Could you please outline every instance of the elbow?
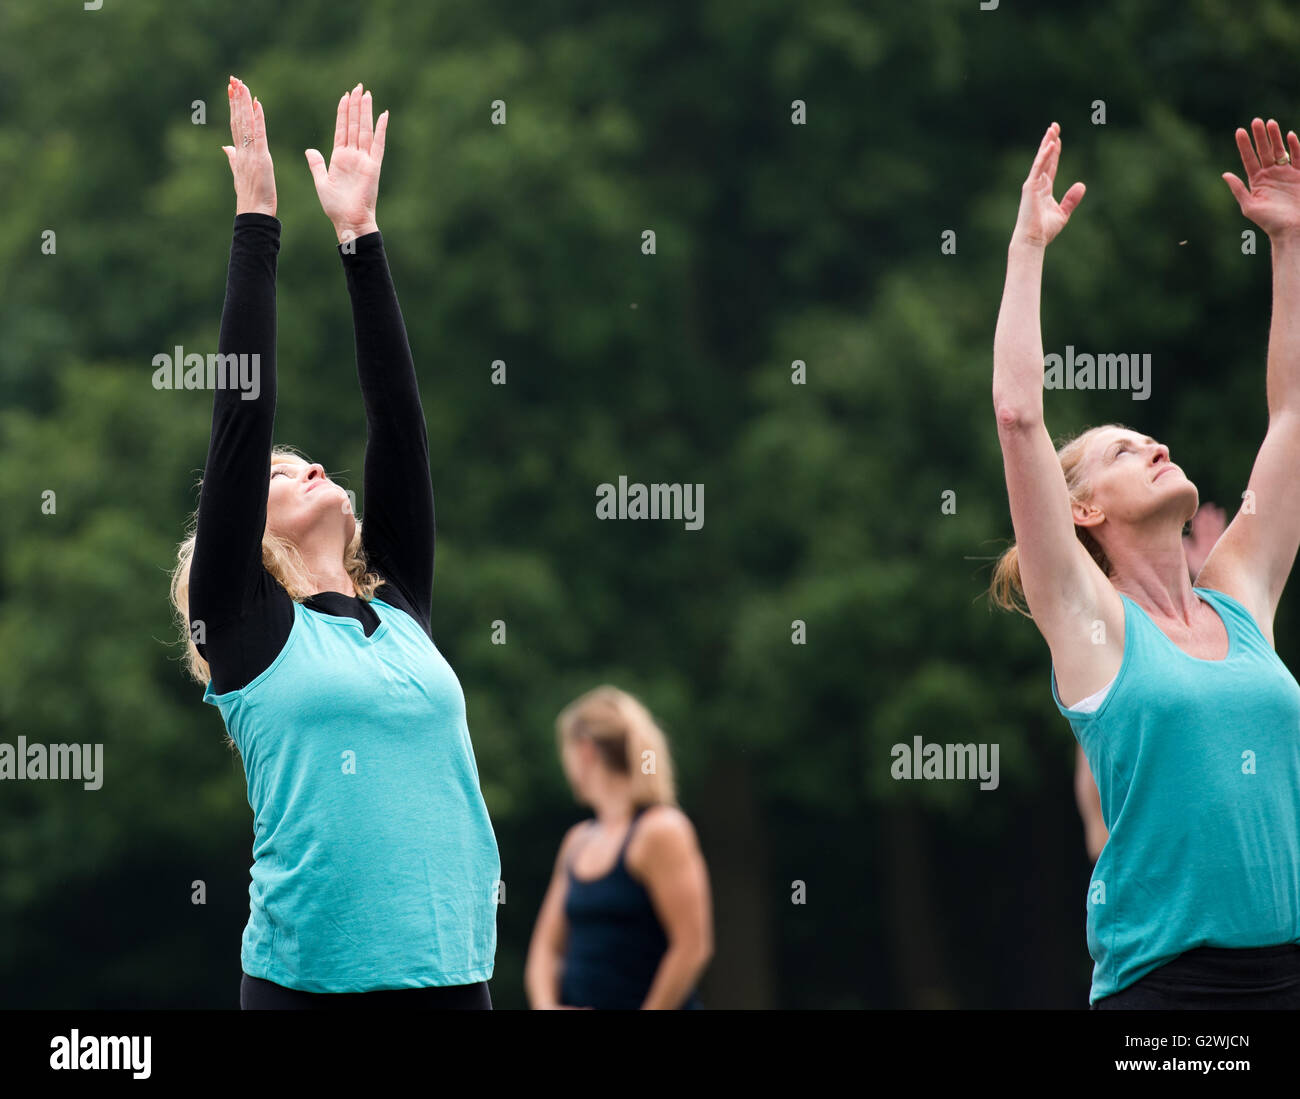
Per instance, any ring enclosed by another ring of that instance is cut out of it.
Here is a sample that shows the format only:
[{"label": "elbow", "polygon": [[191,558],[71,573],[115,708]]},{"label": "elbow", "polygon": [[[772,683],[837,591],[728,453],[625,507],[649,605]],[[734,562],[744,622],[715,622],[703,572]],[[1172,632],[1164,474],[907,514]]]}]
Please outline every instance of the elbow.
[{"label": "elbow", "polygon": [[1041,408],[1034,408],[1024,404],[1000,399],[995,394],[994,403],[995,418],[1000,432],[1015,432],[1037,427],[1043,422]]},{"label": "elbow", "polygon": [[703,970],[712,960],[714,956],[714,944],[710,936],[691,943],[683,948],[683,954],[697,973]]}]

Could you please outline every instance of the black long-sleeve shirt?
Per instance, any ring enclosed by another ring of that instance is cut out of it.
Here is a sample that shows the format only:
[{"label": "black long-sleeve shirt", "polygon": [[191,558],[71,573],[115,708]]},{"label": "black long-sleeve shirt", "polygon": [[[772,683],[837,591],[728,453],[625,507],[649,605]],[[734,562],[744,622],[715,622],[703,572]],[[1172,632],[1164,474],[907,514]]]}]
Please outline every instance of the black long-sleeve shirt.
[{"label": "black long-sleeve shirt", "polygon": [[[238,388],[216,389],[208,456],[201,490],[189,596],[190,623],[203,622],[204,643],[196,646],[211,670],[213,690],[219,694],[243,688],[271,665],[289,637],[295,614],[293,600],[262,564],[261,545],[266,523],[276,392],[276,315],[275,282],[281,223],[273,216],[249,213],[236,216],[218,350],[221,355],[259,355],[260,389],[255,400],[245,400]],[[430,610],[436,533],[427,434],[411,352],[380,234],[376,231],[339,248],[352,304],[358,372],[367,426],[363,487],[362,545],[370,568],[385,579],[374,595],[413,616],[431,638]],[[321,613],[357,618],[369,637],[380,623],[367,601],[337,592],[321,592],[303,602]]]}]

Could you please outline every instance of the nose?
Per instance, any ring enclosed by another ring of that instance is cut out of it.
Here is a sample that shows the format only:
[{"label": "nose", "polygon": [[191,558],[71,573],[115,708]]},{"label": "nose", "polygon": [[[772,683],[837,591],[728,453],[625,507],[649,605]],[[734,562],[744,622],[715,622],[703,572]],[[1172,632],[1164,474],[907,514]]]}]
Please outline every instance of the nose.
[{"label": "nose", "polygon": [[322,466],[318,463],[308,464],[307,471],[307,480],[309,481],[313,479],[326,477]]}]

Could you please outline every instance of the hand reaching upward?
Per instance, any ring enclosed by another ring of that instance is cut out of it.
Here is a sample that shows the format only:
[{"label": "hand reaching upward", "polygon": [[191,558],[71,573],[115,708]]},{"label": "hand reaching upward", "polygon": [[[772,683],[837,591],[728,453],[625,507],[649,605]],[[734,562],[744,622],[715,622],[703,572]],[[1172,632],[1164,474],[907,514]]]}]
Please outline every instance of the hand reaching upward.
[{"label": "hand reaching upward", "polygon": [[253,98],[244,83],[231,75],[228,84],[231,130],[234,146],[221,146],[229,161],[237,197],[236,214],[259,213],[276,216],[277,202],[273,165],[269,152],[264,115],[261,104]]},{"label": "hand reaching upward", "polygon": [[376,210],[378,184],[383,156],[389,111],[382,112],[376,125],[372,120],[372,95],[359,83],[352,91],[343,95],[338,104],[334,145],[327,170],[322,154],[317,149],[306,149],[305,153],[322,207],[335,229],[339,242],[377,231]]},{"label": "hand reaching upward", "polygon": [[1082,182],[1076,182],[1067,190],[1058,205],[1052,194],[1061,147],[1059,124],[1053,122],[1045,133],[1029,173],[1022,187],[1022,197],[1013,238],[1043,248],[1057,236],[1083,197],[1086,189]]},{"label": "hand reaching upward", "polygon": [[1237,128],[1235,137],[1250,188],[1231,172],[1222,175],[1239,204],[1243,214],[1258,225],[1271,237],[1300,230],[1300,141],[1294,131],[1289,131],[1284,144],[1279,124],[1271,118],[1267,124],[1255,117],[1251,125],[1255,146],[1244,128]]}]

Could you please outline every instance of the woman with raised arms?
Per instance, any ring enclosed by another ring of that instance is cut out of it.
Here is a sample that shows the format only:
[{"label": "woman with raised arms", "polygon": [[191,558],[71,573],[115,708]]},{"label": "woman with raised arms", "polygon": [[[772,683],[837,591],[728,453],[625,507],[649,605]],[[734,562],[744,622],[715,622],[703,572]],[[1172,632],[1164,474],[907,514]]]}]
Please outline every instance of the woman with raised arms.
[{"label": "woman with raised arms", "polygon": [[993,400],[1016,539],[994,570],[994,601],[1031,616],[1051,651],[1053,698],[1075,733],[1097,783],[1108,837],[1094,869],[1087,899],[1088,946],[1095,963],[1090,1000],[1093,1008],[1300,1008],[1300,687],[1273,650],[1273,617],[1300,544],[1300,170],[1300,139],[1256,118],[1235,136],[1248,180],[1224,175],[1244,214],[1268,234],[1272,245],[1274,298],[1267,367],[1268,430],[1254,465],[1242,508],[1219,539],[1192,584],[1181,535],[1199,505],[1197,489],[1158,440],[1116,424],[1094,427],[1056,449],[1044,424],[1040,288],[1044,253],[1083,199],[1085,185],[1075,182],[1056,203],[1052,192],[1061,146],[1058,124],[1048,127],[1023,187],[994,344]]},{"label": "woman with raised arms", "polygon": [[364,525],[354,516],[347,493],[317,465],[271,443],[277,391],[275,285],[280,226],[264,113],[242,82],[230,78],[231,146],[226,148],[238,199],[218,350],[260,357],[260,392],[250,401],[236,389],[218,389],[194,535],[182,544],[171,590],[189,649],[189,671],[206,686],[204,700],[218,708],[244,763],[254,827],[249,919],[242,937],[242,1008],[490,1008],[500,867],[496,841],[482,795],[459,681],[432,641],[431,608],[435,528],[427,435],[412,357],[374,213],[389,112],[373,123],[371,94],[358,85],[339,100],[331,163],[313,149],[306,154],[323,210],[334,226],[352,307],[358,372],[367,428],[364,474]]}]

